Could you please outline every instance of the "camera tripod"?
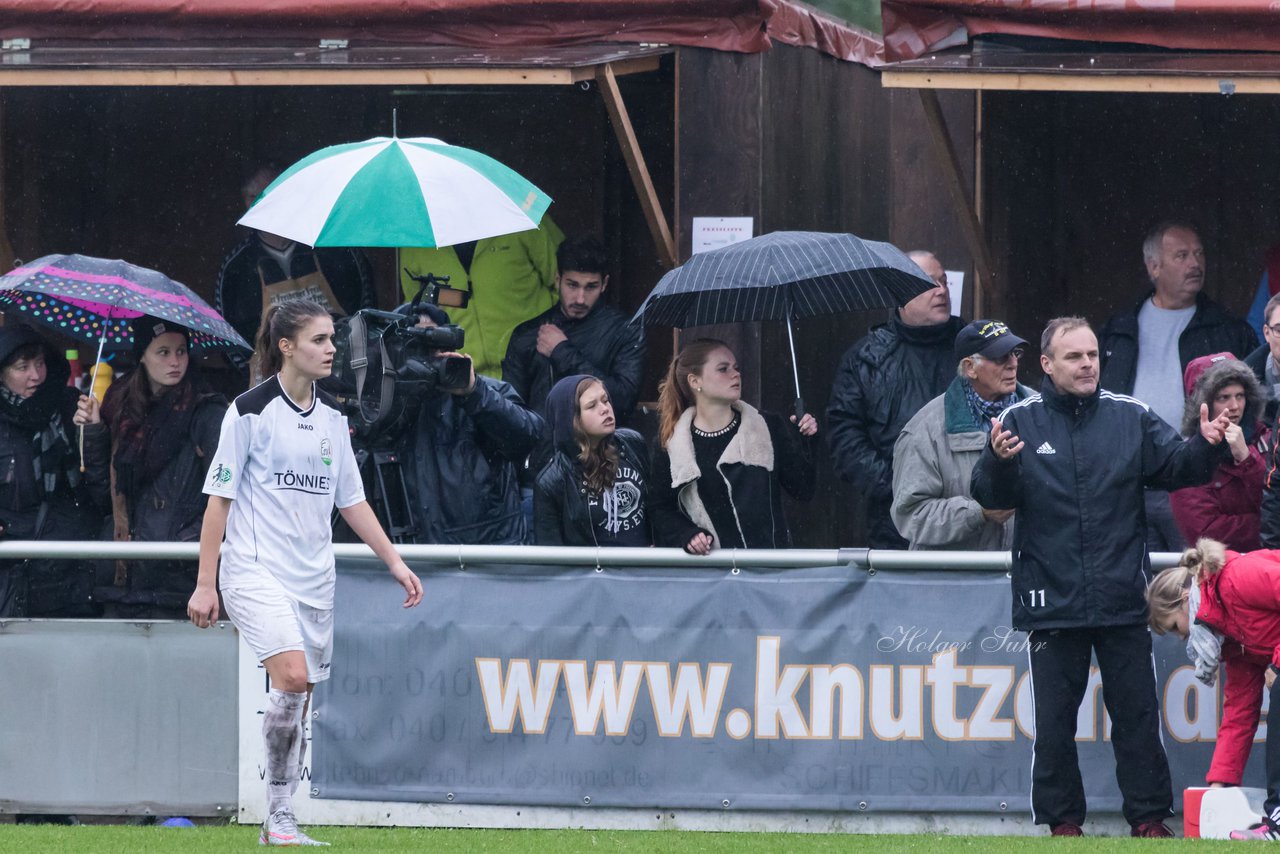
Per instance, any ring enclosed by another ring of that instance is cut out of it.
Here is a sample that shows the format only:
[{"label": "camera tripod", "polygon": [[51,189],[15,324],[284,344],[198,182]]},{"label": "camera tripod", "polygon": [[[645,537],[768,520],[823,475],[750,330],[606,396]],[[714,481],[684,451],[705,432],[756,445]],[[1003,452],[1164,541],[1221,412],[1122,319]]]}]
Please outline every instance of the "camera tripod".
[{"label": "camera tripod", "polygon": [[385,528],[391,541],[397,544],[413,544],[417,542],[418,531],[404,479],[400,458],[398,452],[361,449],[355,452],[358,469],[374,512]]}]

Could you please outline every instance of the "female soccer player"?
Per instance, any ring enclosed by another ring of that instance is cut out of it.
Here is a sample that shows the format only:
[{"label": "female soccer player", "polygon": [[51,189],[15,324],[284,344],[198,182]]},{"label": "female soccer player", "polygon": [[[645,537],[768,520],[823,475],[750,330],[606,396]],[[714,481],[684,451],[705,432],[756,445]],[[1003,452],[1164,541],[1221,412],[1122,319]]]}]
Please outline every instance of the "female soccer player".
[{"label": "female soccer player", "polygon": [[330,374],[335,351],[333,322],[324,308],[305,300],[274,306],[264,318],[256,344],[260,370],[268,379],[236,399],[223,420],[220,441],[203,488],[210,497],[202,526],[198,582],[187,609],[195,625],[206,629],[218,619],[218,590],[230,618],[267,670],[272,685],[262,726],[267,758],[268,812],[259,843],[270,845],[321,845],[298,829],[291,803],[305,752],[302,723],[314,683],[328,678],[333,641],[333,604],[335,573],[329,516],[335,503],[350,528],[374,550],[406,592],[405,608],[416,606],[422,598],[422,584],[398,556],[365,499],[344,415],[327,399],[320,396],[314,383]]}]

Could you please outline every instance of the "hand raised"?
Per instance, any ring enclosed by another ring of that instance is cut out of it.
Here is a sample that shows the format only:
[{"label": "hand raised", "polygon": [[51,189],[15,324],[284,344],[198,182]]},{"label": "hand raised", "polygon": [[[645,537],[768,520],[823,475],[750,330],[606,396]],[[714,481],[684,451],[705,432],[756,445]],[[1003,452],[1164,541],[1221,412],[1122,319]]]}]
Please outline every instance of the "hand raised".
[{"label": "hand raised", "polygon": [[1208,406],[1202,402],[1200,409],[1200,433],[1211,445],[1217,445],[1224,439],[1226,430],[1231,423],[1224,413],[1220,414],[1216,419],[1210,420]]},{"label": "hand raised", "polygon": [[1011,459],[1023,449],[1024,443],[1010,431],[1006,431],[996,418],[992,418],[991,443],[993,450],[998,457],[1003,460]]}]

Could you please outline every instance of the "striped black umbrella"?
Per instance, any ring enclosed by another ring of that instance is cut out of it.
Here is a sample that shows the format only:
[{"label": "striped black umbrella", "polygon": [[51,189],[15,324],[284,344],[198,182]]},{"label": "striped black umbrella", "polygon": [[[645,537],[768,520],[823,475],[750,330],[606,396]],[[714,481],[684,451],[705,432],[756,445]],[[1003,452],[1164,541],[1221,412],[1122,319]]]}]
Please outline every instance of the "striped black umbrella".
[{"label": "striped black umbrella", "polygon": [[[631,320],[642,325],[685,327],[744,321],[786,320],[798,400],[800,396],[791,319],[898,306],[936,286],[909,257],[889,243],[865,240],[848,233],[774,232],[693,256],[687,263],[665,274]],[[803,408],[797,400],[797,415]]]}]

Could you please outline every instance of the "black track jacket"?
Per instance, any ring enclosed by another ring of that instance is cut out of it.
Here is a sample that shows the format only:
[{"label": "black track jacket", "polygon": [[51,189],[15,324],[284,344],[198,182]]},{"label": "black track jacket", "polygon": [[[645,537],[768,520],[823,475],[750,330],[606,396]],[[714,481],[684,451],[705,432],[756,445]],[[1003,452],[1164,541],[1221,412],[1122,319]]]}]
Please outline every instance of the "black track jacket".
[{"label": "black track jacket", "polygon": [[1040,392],[1006,409],[999,420],[1026,444],[1011,460],[1000,460],[988,444],[972,472],[971,495],[986,508],[1016,509],[1013,554],[1013,627],[1022,631],[1138,624],[1146,621],[1144,591],[1151,571],[1145,536],[1144,487],[1172,490],[1207,482],[1222,459],[1226,445],[1213,446],[1198,434],[1184,441],[1175,430],[1137,399],[1100,390],[1087,397],[1060,394],[1047,377]]}]

